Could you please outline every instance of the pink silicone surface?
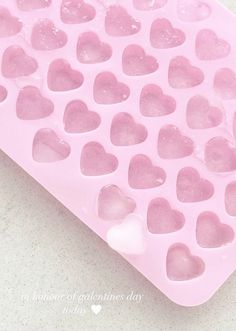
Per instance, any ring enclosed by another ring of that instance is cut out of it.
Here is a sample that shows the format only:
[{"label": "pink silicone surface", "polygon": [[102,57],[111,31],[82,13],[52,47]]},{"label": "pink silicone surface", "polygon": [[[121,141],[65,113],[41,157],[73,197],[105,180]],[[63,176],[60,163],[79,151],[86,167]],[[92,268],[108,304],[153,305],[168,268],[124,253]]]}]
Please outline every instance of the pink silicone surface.
[{"label": "pink silicone surface", "polygon": [[113,1],[85,0],[22,0],[0,1],[0,44],[1,62],[0,95],[0,148],[5,152],[136,268],[174,302],[188,306],[198,305],[206,301],[236,268],[236,61],[236,18],[215,1],[181,0],[121,0]]}]

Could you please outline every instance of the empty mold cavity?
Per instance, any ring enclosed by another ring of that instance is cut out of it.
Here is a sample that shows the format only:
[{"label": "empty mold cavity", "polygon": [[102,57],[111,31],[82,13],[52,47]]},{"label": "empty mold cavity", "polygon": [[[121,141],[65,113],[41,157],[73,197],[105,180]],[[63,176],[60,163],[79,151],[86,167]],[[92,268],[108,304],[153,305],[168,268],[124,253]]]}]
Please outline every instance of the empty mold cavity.
[{"label": "empty mold cavity", "polygon": [[151,45],[156,48],[160,49],[164,49],[176,47],[182,45],[185,41],[185,36],[184,32],[179,29],[174,28],[169,20],[164,18],[157,18],[152,24],[151,28],[150,37]]},{"label": "empty mold cavity", "polygon": [[111,140],[114,145],[121,146],[126,146],[133,145],[141,143],[146,139],[147,135],[147,131],[145,127],[141,124],[136,123],[130,114],[126,113],[118,113],[113,119],[111,127],[111,133],[110,131]]},{"label": "empty mold cavity", "polygon": [[116,157],[114,155],[107,153],[104,149],[102,145],[96,142],[88,142],[83,148],[81,155],[80,164],[81,172],[86,176],[99,176],[108,174],[113,172],[117,169],[118,165],[118,161]]},{"label": "empty mold cavity", "polygon": [[178,200],[185,203],[198,202],[210,199],[214,193],[214,187],[211,182],[206,179],[201,178],[197,170],[191,167],[187,167],[180,170],[177,177],[176,190]]},{"label": "empty mold cavity", "polygon": [[159,65],[158,65],[157,61],[153,56],[147,55],[146,54],[143,48],[137,45],[128,45],[130,46],[126,47],[123,53],[122,59],[123,69],[124,73],[131,76],[135,76],[151,74],[157,70]]},{"label": "empty mold cavity", "polygon": [[17,5],[20,10],[27,11],[35,10],[40,9],[46,8],[50,6],[52,2],[52,0],[15,0],[17,1]]},{"label": "empty mold cavity", "polygon": [[139,10],[145,10],[145,11],[149,10],[153,10],[158,9],[162,7],[166,4],[168,0],[133,0],[134,7]]},{"label": "empty mold cavity", "polygon": [[65,32],[56,28],[54,24],[51,20],[47,19],[42,19],[37,23],[35,24],[32,30],[31,39],[31,43],[33,47],[34,48],[38,50],[46,50],[44,51],[57,49],[63,47],[67,42],[67,36]]},{"label": "empty mold cavity", "polygon": [[140,98],[140,112],[145,116],[150,117],[163,116],[168,115],[172,113],[176,110],[176,102],[174,98],[170,96],[164,94],[162,90],[159,86],[152,84],[150,84],[145,86],[142,90]]},{"label": "empty mold cavity", "polygon": [[110,46],[106,43],[102,42],[99,38],[96,33],[92,32],[85,32],[85,33],[81,35],[78,41],[77,46],[77,56],[78,60],[82,63],[88,64],[99,63],[106,61],[110,58],[112,54],[112,50]]},{"label": "empty mold cavity", "polygon": [[215,248],[223,246],[233,241],[234,237],[234,232],[230,226],[221,223],[218,217],[215,213],[211,212],[204,212],[199,215],[197,220],[196,233],[197,242],[201,247],[206,248]]},{"label": "empty mold cavity", "polygon": [[63,0],[61,6],[61,19],[64,23],[69,24],[77,24],[84,23],[90,21],[95,17],[96,13],[94,7],[89,4],[88,4],[82,0]]},{"label": "empty mold cavity", "polygon": [[0,102],[3,102],[7,97],[8,93],[5,87],[1,85],[0,86]]},{"label": "empty mold cavity", "polygon": [[167,275],[170,280],[175,281],[187,281],[193,279],[202,275],[205,269],[205,265],[203,261],[200,257],[192,255],[188,247],[180,243],[178,243],[171,246],[168,251],[167,255],[166,264]]},{"label": "empty mold cavity", "polygon": [[99,126],[101,121],[100,117],[96,112],[88,110],[88,108],[86,104],[82,101],[78,100],[74,100],[69,103],[66,107],[64,115],[64,123],[65,131],[66,131],[70,133],[82,133],[94,130]]},{"label": "empty mold cavity", "polygon": [[157,234],[163,234],[175,232],[179,230],[184,226],[185,220],[184,215],[180,212],[174,209],[172,209],[169,203],[166,199],[162,198],[156,198],[150,202],[148,209],[147,218],[147,226],[150,233]]},{"label": "empty mold cavity", "polygon": [[125,9],[123,7],[119,6],[110,6],[107,11],[105,21],[105,29],[108,34],[112,36],[126,36],[135,34],[139,31],[141,27],[141,23],[129,15]]},{"label": "empty mold cavity", "polygon": [[40,91],[37,87],[31,86],[27,86],[20,90],[16,103],[16,111],[18,118],[22,119],[23,120],[35,120],[43,118],[48,116],[53,112],[54,108],[54,106],[51,100],[42,96]]},{"label": "empty mold cavity", "polygon": [[20,32],[22,28],[22,22],[16,17],[12,16],[7,8],[0,6],[0,38],[3,37],[7,37],[12,36]]},{"label": "empty mold cavity", "polygon": [[218,70],[215,76],[214,83],[214,87],[217,94],[223,99],[228,100],[232,99],[236,99],[236,76],[235,72],[228,68],[221,68],[223,69]]},{"label": "empty mold cavity", "polygon": [[66,60],[62,59],[57,59],[51,63],[49,67],[47,80],[49,89],[53,91],[67,91],[79,88],[82,84],[84,80],[83,76],[80,72],[73,69],[72,69],[70,65]]},{"label": "empty mold cavity", "polygon": [[107,185],[100,190],[98,198],[98,213],[99,217],[105,220],[115,220],[124,219],[126,216],[134,211],[136,207],[135,201],[131,198],[125,195],[121,189],[115,185]]},{"label": "empty mold cavity", "polygon": [[205,161],[207,166],[209,170],[216,172],[228,172],[236,170],[236,147],[231,145],[229,141],[222,137],[216,137],[208,141],[205,147]]},{"label": "empty mold cavity", "polygon": [[110,72],[101,72],[103,73],[98,74],[95,79],[93,91],[95,101],[100,104],[112,104],[119,103],[126,100],[128,98],[130,94],[130,90],[128,86],[126,84],[119,82],[114,74]]},{"label": "empty mold cavity", "polygon": [[22,76],[26,76],[30,75],[36,71],[38,67],[38,65],[35,59],[26,54],[24,50],[20,46],[15,45],[8,47],[4,52],[2,58],[2,64],[1,68],[3,76],[7,78],[17,78]]},{"label": "empty mold cavity", "polygon": [[225,192],[225,206],[227,213],[231,216],[236,216],[236,181],[234,181],[227,185]]},{"label": "empty mold cavity", "polygon": [[179,18],[184,21],[188,22],[192,22],[199,21],[207,19],[210,15],[211,13],[211,9],[209,5],[203,1],[199,0],[178,0],[178,4],[177,9]]},{"label": "empty mold cavity", "polygon": [[158,166],[154,166],[151,161],[146,155],[140,154],[133,157],[130,162],[128,174],[128,178],[129,184],[132,188],[137,189],[147,189],[157,187],[161,185],[165,182],[166,178],[166,174],[164,170]]},{"label": "empty mold cavity", "polygon": [[198,68],[194,66],[191,65],[190,61],[186,58],[182,56],[179,56],[171,60],[169,67],[168,77],[169,79],[169,83],[173,88],[180,89],[189,88],[194,87],[201,84],[203,82],[204,78],[203,72]]},{"label": "empty mold cavity", "polygon": [[33,159],[38,162],[45,163],[49,163],[63,160],[67,158],[69,156],[70,152],[70,147],[68,143],[64,141],[52,130],[48,128],[46,128],[38,131],[35,136],[33,142],[33,149],[32,151]]},{"label": "empty mold cavity", "polygon": [[194,149],[194,145],[192,140],[189,138],[183,135],[177,127],[173,125],[166,125],[166,126],[160,129],[158,139],[158,152],[160,157],[166,159],[176,159],[186,157],[192,154]]},{"label": "empty mold cavity", "polygon": [[221,123],[223,119],[223,115],[222,110],[218,108],[210,105],[208,101],[205,97],[199,95],[191,98],[188,103],[187,108],[187,116],[186,114],[188,126],[193,129],[206,129],[215,127],[221,124]]}]

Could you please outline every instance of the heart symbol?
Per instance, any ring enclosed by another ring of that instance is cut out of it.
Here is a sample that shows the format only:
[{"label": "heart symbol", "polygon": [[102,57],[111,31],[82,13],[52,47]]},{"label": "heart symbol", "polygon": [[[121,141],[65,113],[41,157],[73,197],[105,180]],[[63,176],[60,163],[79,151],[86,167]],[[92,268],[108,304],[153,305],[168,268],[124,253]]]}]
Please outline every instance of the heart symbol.
[{"label": "heart symbol", "polygon": [[229,141],[222,137],[216,137],[208,141],[205,148],[205,161],[207,166],[209,170],[217,172],[228,172],[236,170],[236,150],[235,146],[232,146]]},{"label": "heart symbol", "polygon": [[42,96],[39,89],[37,87],[31,86],[27,86],[20,90],[16,103],[16,111],[18,118],[22,119],[23,120],[35,120],[43,118],[48,116],[53,112],[54,108],[52,101]]},{"label": "heart symbol", "polygon": [[225,192],[225,206],[227,213],[231,216],[236,216],[236,181],[234,181],[227,185]]},{"label": "heart symbol", "polygon": [[148,229],[151,233],[156,234],[162,234],[175,232],[179,230],[183,227],[185,222],[185,218],[183,214],[176,210],[172,209],[168,201],[162,198],[157,198],[152,200],[148,208],[147,219],[147,223]]},{"label": "heart symbol", "polygon": [[199,21],[207,19],[210,15],[211,14],[211,10],[209,6],[204,2],[197,0],[179,0],[177,9],[179,18],[184,21],[189,22]]},{"label": "heart symbol", "polygon": [[67,42],[67,36],[64,31],[57,29],[52,21],[48,19],[42,19],[36,24],[35,24],[32,30],[31,39],[31,43],[33,47],[34,48],[38,50],[52,50],[60,48],[64,46]]},{"label": "heart symbol", "polygon": [[102,72],[96,76],[93,89],[95,101],[100,104],[112,104],[119,103],[126,100],[129,96],[130,94],[130,90],[128,86],[123,83],[117,81],[115,75],[109,72]]},{"label": "heart symbol", "polygon": [[214,83],[215,92],[223,99],[227,100],[236,99],[236,73],[230,69],[226,68],[225,68],[218,70],[215,76]]},{"label": "heart symbol", "polygon": [[151,28],[150,37],[151,45],[156,48],[160,49],[164,49],[176,47],[182,45],[185,41],[185,36],[184,32],[179,29],[174,29],[170,21],[164,18],[157,18],[152,24]]},{"label": "heart symbol", "polygon": [[0,85],[0,102],[3,102],[7,97],[8,93],[5,87]]},{"label": "heart symbol", "polygon": [[135,123],[131,115],[127,113],[118,113],[113,119],[111,127],[111,140],[114,145],[121,146],[128,146],[137,144],[141,143],[146,139],[147,135],[147,131],[145,127],[143,125]]},{"label": "heart symbol", "polygon": [[135,34],[139,31],[141,27],[141,23],[130,16],[124,8],[120,6],[110,6],[107,11],[105,19],[105,29],[108,34],[112,36],[126,36]]},{"label": "heart symbol", "polygon": [[178,243],[171,246],[168,251],[167,256],[166,265],[167,271],[167,275],[170,280],[177,281],[186,281],[198,277],[203,273],[205,269],[205,265],[201,258],[191,255],[189,248],[184,245],[180,243]]},{"label": "heart symbol", "polygon": [[189,138],[183,135],[177,127],[173,125],[166,125],[165,127],[161,128],[159,132],[158,143],[158,152],[160,157],[164,159],[174,159],[186,157],[192,154],[194,150],[194,146],[193,141]]},{"label": "heart symbol", "polygon": [[112,50],[110,46],[108,44],[101,42],[97,35],[93,32],[84,32],[80,37],[77,44],[77,56],[78,60],[82,63],[88,64],[99,63],[106,61],[110,58],[112,54]]},{"label": "heart symbol", "polygon": [[201,96],[193,96],[189,101],[187,107],[187,122],[189,127],[193,129],[203,129],[212,128],[217,126],[221,123],[223,119],[223,115],[221,109],[220,109],[216,107],[210,106],[208,101],[205,97]]},{"label": "heart symbol", "polygon": [[26,54],[25,51],[19,46],[15,45],[9,47],[4,51],[2,59],[2,73],[4,77],[9,78],[17,78],[22,76],[26,76],[30,75],[36,71],[38,67],[36,60]]},{"label": "heart symbol", "polygon": [[149,74],[155,72],[158,68],[159,66],[156,59],[152,56],[148,55],[146,55],[144,49],[141,47],[137,45],[128,45],[130,46],[126,47],[123,53],[122,60],[123,69],[124,73],[130,76],[136,76]]},{"label": "heart symbol", "polygon": [[101,189],[98,199],[98,213],[99,217],[105,220],[117,220],[125,218],[126,216],[134,211],[136,207],[136,204],[134,200],[129,197],[126,196],[121,190],[121,189],[114,185],[107,185]]},{"label": "heart symbol", "polygon": [[57,59],[51,63],[49,67],[47,80],[49,89],[53,91],[66,91],[73,90],[79,88],[82,84],[84,80],[83,75],[78,71],[72,69],[69,63],[65,60],[61,59]]},{"label": "heart symbol", "polygon": [[197,170],[191,167],[185,167],[179,171],[177,178],[177,182],[176,186],[177,194],[179,201],[187,203],[204,201],[209,199],[213,196],[214,192],[214,188],[211,182],[205,179],[201,178]]},{"label": "heart symbol", "polygon": [[145,86],[142,90],[140,98],[140,110],[142,114],[143,115],[148,117],[163,116],[170,114],[174,112],[176,108],[176,102],[174,98],[170,96],[164,94],[162,90],[159,86],[152,84],[150,84]]},{"label": "heart symbol", "polygon": [[7,37],[12,36],[20,32],[22,28],[22,22],[16,17],[12,16],[7,8],[0,6],[0,37]]},{"label": "heart symbol", "polygon": [[134,156],[131,160],[129,167],[128,177],[130,186],[135,189],[147,189],[157,187],[161,185],[165,182],[166,178],[166,174],[164,170],[161,168],[153,165],[149,158],[144,155],[141,154]]},{"label": "heart symbol", "polygon": [[221,223],[218,217],[215,213],[209,212],[202,212],[199,216],[197,220],[196,233],[197,242],[201,247],[206,248],[215,248],[220,247],[229,243],[233,241],[234,237],[234,232],[230,226]]},{"label": "heart symbol", "polygon": [[169,67],[169,74],[168,72],[169,83],[173,88],[180,89],[189,88],[194,87],[201,84],[203,82],[204,78],[203,72],[198,68],[191,65],[189,60],[187,58],[180,56],[177,57],[171,60]]},{"label": "heart symbol", "polygon": [[90,111],[88,109],[85,103],[79,100],[74,100],[69,103],[66,107],[64,115],[64,123],[65,131],[71,133],[81,133],[90,131],[94,130],[99,126],[101,121],[100,117],[96,112]]},{"label": "heart symbol", "polygon": [[219,39],[215,33],[211,30],[207,29],[202,29],[198,34],[196,38],[196,53],[199,59],[202,60],[215,60],[226,57],[230,52],[231,48],[230,44],[226,41],[222,39]]},{"label": "heart symbol", "polygon": [[146,245],[144,235],[144,231],[143,227],[142,220],[139,216],[134,214],[129,214],[126,218],[122,223],[114,226],[109,229],[107,233],[107,242],[110,247],[119,252],[130,255],[139,255],[145,252]]},{"label": "heart symbol", "polygon": [[86,3],[82,0],[64,0],[62,1],[61,10],[61,18],[64,23],[69,24],[77,24],[86,22],[90,21],[95,17],[96,13],[94,7]]},{"label": "heart symbol", "polygon": [[97,315],[99,314],[102,309],[102,306],[100,305],[91,305],[91,309],[94,314]]},{"label": "heart symbol", "polygon": [[63,160],[67,158],[69,156],[70,152],[70,148],[69,144],[62,140],[53,130],[46,128],[38,131],[35,136],[33,142],[33,149],[32,153],[33,155],[33,159],[38,162],[45,163],[49,163]]},{"label": "heart symbol", "polygon": [[88,142],[83,148],[81,155],[80,164],[81,172],[86,176],[99,176],[108,174],[113,172],[117,169],[118,165],[118,161],[116,157],[114,155],[106,153],[102,145],[96,142]]},{"label": "heart symbol", "polygon": [[139,10],[153,10],[158,9],[164,6],[167,2],[167,0],[133,0],[134,7]]},{"label": "heart symbol", "polygon": [[35,1],[29,0],[17,0],[17,5],[19,9],[24,11],[28,11],[32,10],[45,8],[50,6],[52,2],[52,0],[33,0]]}]

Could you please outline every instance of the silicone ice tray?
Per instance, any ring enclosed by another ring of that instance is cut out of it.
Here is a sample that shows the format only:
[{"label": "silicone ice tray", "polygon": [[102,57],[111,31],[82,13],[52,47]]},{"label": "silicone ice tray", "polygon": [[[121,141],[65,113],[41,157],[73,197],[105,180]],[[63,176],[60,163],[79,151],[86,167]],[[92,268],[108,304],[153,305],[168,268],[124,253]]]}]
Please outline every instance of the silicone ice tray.
[{"label": "silicone ice tray", "polygon": [[176,303],[188,306],[197,305],[206,301],[236,268],[236,105],[236,17],[215,1],[181,0],[122,0],[118,1],[80,0],[0,0],[1,76],[0,85],[0,148],[5,152],[111,246]]}]

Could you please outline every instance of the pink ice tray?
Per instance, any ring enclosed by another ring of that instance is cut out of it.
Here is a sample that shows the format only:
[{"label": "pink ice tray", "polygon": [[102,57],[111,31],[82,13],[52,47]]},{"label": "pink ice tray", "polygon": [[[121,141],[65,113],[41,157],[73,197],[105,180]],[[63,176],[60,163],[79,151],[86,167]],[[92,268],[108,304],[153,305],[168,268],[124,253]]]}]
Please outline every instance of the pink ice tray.
[{"label": "pink ice tray", "polygon": [[0,85],[0,148],[14,160],[112,247],[173,301],[184,306],[198,305],[208,300],[236,268],[236,42],[236,17],[214,0],[84,0],[0,0],[1,76]]}]

